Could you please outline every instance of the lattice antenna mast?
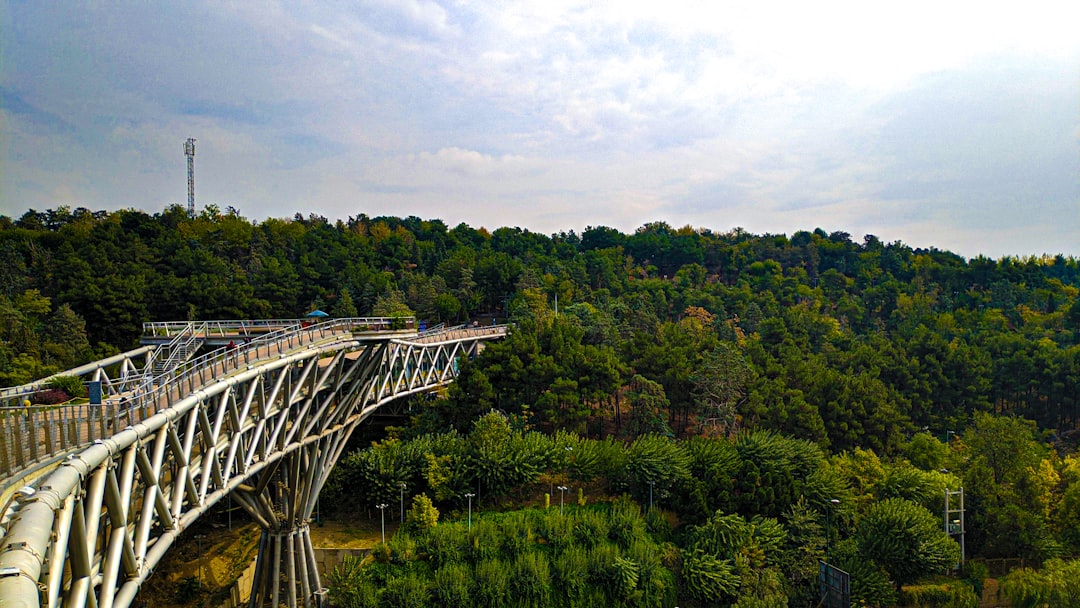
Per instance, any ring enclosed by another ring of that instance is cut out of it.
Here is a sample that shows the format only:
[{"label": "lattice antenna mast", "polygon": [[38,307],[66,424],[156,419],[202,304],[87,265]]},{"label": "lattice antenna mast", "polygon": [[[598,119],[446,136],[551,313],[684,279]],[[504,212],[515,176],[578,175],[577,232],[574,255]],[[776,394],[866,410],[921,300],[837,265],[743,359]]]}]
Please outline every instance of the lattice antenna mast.
[{"label": "lattice antenna mast", "polygon": [[188,138],[184,146],[185,154],[187,158],[188,203],[188,209],[189,217],[195,217],[194,178],[195,138]]}]

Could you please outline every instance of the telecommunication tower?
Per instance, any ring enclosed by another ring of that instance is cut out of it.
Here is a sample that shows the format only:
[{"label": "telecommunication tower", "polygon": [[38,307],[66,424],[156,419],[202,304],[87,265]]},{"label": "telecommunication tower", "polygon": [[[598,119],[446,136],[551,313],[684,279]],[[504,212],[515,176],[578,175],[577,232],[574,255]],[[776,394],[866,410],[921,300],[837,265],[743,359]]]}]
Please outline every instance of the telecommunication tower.
[{"label": "telecommunication tower", "polygon": [[195,139],[190,137],[185,143],[184,148],[187,159],[188,200],[188,212],[190,217],[195,217],[194,186],[194,169]]}]

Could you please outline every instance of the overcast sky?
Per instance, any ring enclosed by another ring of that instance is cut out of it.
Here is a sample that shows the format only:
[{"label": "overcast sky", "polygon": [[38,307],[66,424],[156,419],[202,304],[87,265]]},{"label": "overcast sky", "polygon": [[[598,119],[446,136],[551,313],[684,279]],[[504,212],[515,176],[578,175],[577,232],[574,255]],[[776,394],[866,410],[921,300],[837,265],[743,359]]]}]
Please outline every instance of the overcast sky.
[{"label": "overcast sky", "polygon": [[822,228],[974,255],[1080,253],[1080,5],[1075,2],[811,2],[543,1],[536,2],[391,0],[305,3],[0,2],[0,214],[14,216],[64,205],[111,210],[134,207],[153,213],[187,200],[184,140],[196,137],[196,203],[234,207],[251,220],[315,213],[337,220],[360,214],[428,217],[480,227],[518,226],[546,233],[603,225],[629,232],[651,220],[725,231],[738,227],[760,234]]}]

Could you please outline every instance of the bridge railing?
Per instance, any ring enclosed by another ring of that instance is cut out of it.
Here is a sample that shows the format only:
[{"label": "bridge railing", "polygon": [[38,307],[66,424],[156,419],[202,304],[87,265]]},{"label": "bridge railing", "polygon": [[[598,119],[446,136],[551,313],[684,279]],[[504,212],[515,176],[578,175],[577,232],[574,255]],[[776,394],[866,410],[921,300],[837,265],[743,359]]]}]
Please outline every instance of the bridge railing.
[{"label": "bridge railing", "polygon": [[149,418],[161,408],[191,392],[254,364],[324,340],[368,332],[415,332],[415,318],[366,317],[328,320],[317,322],[306,320],[240,342],[233,348],[220,348],[181,364],[172,370],[153,378],[148,378],[122,395],[115,395],[102,405],[76,404],[21,407],[0,407],[0,481],[58,454],[67,453],[113,434],[119,430]]},{"label": "bridge railing", "polygon": [[143,322],[143,337],[170,338],[187,331],[194,325],[200,325],[205,337],[223,337],[253,335],[260,335],[285,328],[301,325],[306,320],[298,319],[278,319],[274,320],[222,320],[191,322]]},{"label": "bridge railing", "polygon": [[[136,381],[143,382],[142,376],[130,362],[140,356],[153,357],[155,346],[143,346],[136,349],[48,376],[24,385],[14,387],[0,388],[0,408],[21,406],[24,400],[45,389],[53,379],[63,376],[78,376],[89,380],[102,382],[102,389],[109,393],[122,393],[130,389]],[[112,366],[123,366],[118,378],[110,378],[104,370]]]},{"label": "bridge railing", "polygon": [[[179,397],[178,391],[189,392],[206,385],[258,361],[285,353],[321,340],[352,332],[412,331],[415,327],[415,318],[364,317],[359,318],[332,319],[323,321],[305,320],[286,325],[277,330],[244,340],[229,347],[217,349],[197,358],[186,361],[162,375],[151,379],[132,395],[132,407],[146,409],[162,402],[162,398]],[[147,415],[157,410],[155,406]]]},{"label": "bridge railing", "polygon": [[118,402],[92,406],[87,404],[73,405],[34,406],[0,409],[0,479],[6,479],[20,471],[25,471],[35,464],[47,461],[50,457],[68,452],[91,443],[135,422],[130,415],[134,412]]}]

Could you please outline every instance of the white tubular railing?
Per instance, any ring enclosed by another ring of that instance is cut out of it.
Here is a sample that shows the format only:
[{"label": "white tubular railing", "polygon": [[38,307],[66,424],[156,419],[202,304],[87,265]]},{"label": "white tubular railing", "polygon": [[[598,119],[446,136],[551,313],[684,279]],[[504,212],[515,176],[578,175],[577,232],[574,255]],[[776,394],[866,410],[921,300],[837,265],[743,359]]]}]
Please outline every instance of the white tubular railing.
[{"label": "white tubular railing", "polygon": [[[24,407],[15,403],[10,407],[0,407],[0,480],[7,478],[33,464],[70,451],[111,435],[123,428],[144,421],[162,408],[198,389],[265,359],[283,356],[292,351],[316,344],[368,333],[394,338],[415,335],[416,320],[411,317],[364,317],[320,321],[306,320],[260,322],[206,322],[209,333],[228,327],[279,327],[275,331],[244,339],[233,348],[220,348],[194,359],[179,362],[175,368],[153,378],[145,378],[139,383],[126,385],[127,390],[121,395],[114,394],[102,405],[72,404]],[[165,337],[170,330],[174,337],[191,328],[192,322],[144,324],[162,333],[154,334]],[[222,337],[236,334],[215,334]]]}]

